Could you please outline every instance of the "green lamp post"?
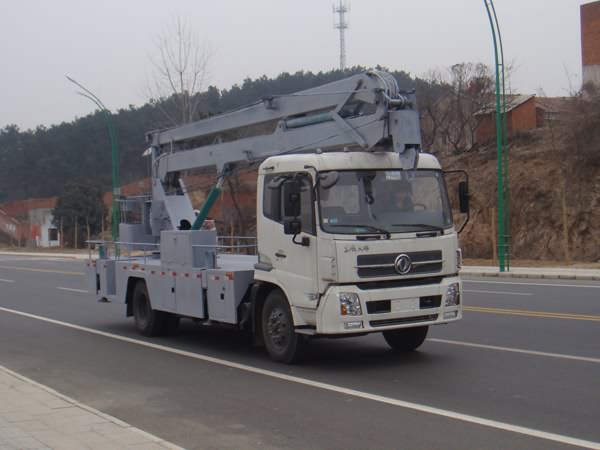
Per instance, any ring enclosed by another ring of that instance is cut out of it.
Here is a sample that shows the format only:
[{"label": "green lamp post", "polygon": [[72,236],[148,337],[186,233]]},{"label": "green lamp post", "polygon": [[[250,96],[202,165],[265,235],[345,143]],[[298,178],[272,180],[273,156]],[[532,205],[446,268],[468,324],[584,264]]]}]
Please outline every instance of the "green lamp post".
[{"label": "green lamp post", "polygon": [[112,152],[112,235],[113,241],[117,242],[119,233],[118,228],[120,220],[120,211],[118,205],[118,198],[120,197],[119,174],[119,153],[117,137],[113,122],[111,112],[104,105],[98,97],[82,85],[69,76],[66,76],[67,79],[85,92],[78,92],[78,94],[87,98],[96,104],[100,110],[106,123],[108,129]]},{"label": "green lamp post", "polygon": [[496,13],[492,0],[484,0],[491,28],[493,40],[495,59],[496,91],[496,128],[497,164],[498,228],[497,232],[499,272],[510,271],[510,256],[509,205],[508,162],[506,140],[507,133],[506,114],[504,56],[500,30]]}]

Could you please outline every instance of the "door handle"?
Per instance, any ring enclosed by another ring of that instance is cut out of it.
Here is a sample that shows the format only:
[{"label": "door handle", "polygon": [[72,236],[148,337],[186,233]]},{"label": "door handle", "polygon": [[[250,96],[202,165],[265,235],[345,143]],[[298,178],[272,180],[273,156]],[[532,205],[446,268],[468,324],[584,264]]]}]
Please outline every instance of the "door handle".
[{"label": "door handle", "polygon": [[276,258],[277,257],[281,258],[285,258],[288,256],[282,251],[280,250],[275,253]]}]

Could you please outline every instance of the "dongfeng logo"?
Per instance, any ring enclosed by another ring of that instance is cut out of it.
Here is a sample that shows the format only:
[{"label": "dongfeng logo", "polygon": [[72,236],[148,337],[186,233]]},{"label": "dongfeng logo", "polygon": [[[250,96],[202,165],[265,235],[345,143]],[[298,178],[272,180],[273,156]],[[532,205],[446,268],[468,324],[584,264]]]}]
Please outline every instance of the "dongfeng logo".
[{"label": "dongfeng logo", "polygon": [[394,263],[394,267],[395,269],[398,273],[403,275],[409,273],[412,267],[412,261],[410,257],[408,255],[404,254],[400,254],[396,259]]}]

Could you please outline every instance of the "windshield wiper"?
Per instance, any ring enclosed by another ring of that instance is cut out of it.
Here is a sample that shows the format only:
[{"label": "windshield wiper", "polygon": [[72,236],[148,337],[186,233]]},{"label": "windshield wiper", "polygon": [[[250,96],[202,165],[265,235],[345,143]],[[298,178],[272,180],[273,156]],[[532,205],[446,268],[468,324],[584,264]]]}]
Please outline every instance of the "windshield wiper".
[{"label": "windshield wiper", "polygon": [[370,225],[366,225],[340,224],[329,224],[330,227],[339,227],[364,228],[370,230],[370,231],[384,235],[385,239],[390,239],[391,235],[389,231]]},{"label": "windshield wiper", "polygon": [[436,234],[439,233],[440,235],[444,235],[444,229],[436,225],[420,223],[414,224],[409,224],[403,223],[401,224],[392,224],[392,226],[411,227],[415,227],[424,229],[428,229],[436,232]]}]

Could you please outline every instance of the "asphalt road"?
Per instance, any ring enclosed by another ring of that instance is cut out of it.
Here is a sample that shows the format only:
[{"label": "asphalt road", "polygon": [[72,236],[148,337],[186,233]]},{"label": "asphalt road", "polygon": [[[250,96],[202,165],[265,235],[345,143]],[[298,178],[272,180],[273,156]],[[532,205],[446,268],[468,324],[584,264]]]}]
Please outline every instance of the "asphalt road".
[{"label": "asphalt road", "polygon": [[600,282],[465,279],[465,319],[457,324],[432,328],[428,340],[417,353],[402,356],[390,351],[380,335],[312,342],[307,361],[297,367],[272,363],[262,349],[252,348],[246,335],[233,331],[209,328],[185,321],[176,337],[151,339],[138,336],[131,319],[125,318],[123,304],[98,302],[96,297],[84,292],[81,262],[0,256],[0,364],[153,434],[187,448],[351,449],[356,448],[499,448],[550,448],[600,447]]}]

